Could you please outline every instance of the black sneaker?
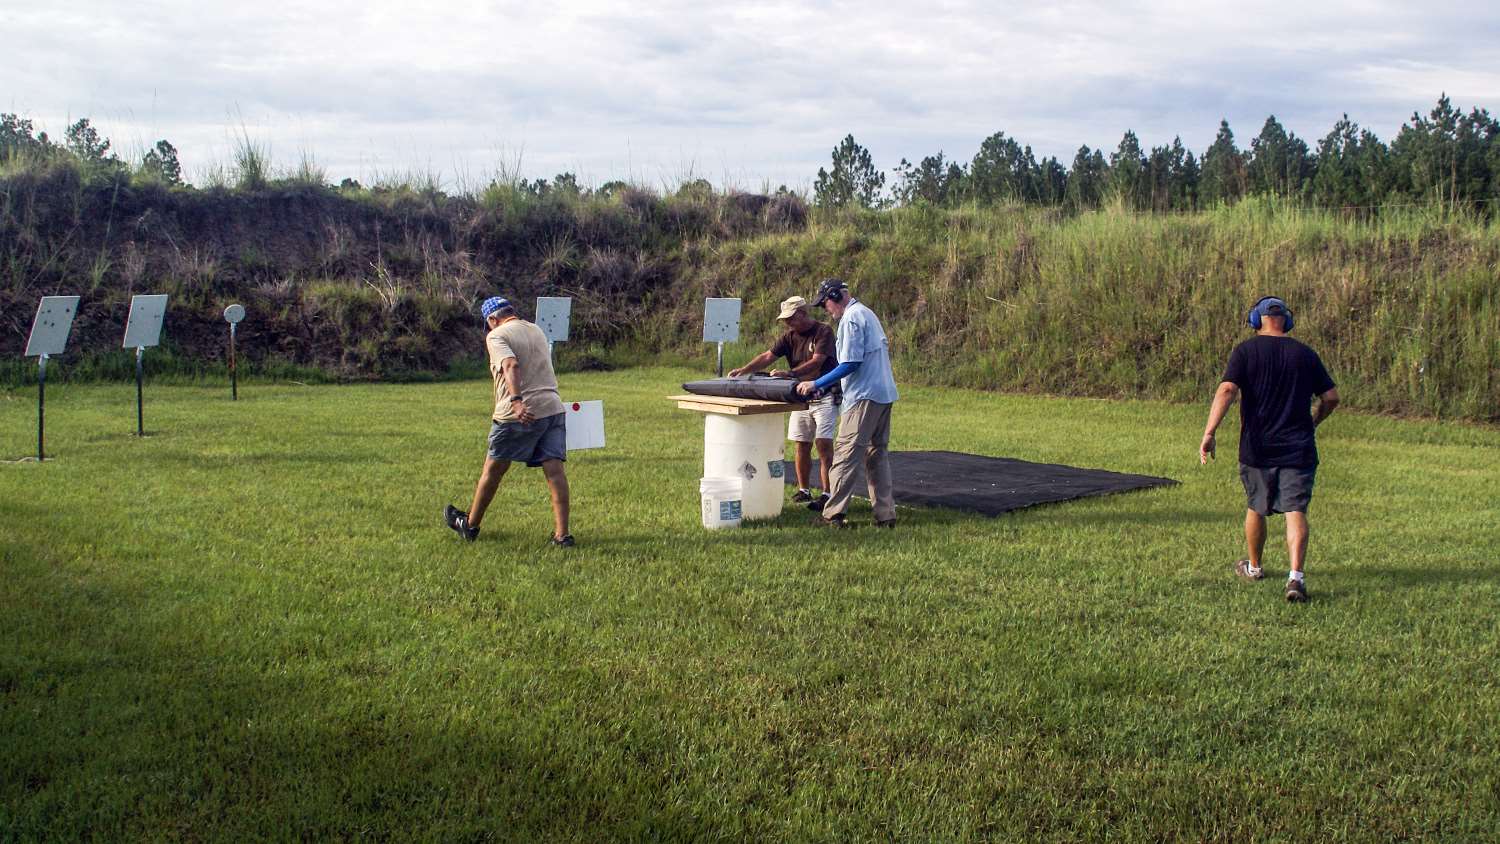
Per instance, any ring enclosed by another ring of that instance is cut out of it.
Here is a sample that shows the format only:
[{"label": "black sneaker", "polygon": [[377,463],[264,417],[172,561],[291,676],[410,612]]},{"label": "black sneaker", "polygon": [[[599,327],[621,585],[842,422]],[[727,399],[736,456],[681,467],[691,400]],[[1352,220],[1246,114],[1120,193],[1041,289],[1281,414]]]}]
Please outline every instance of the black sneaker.
[{"label": "black sneaker", "polygon": [[446,506],[444,514],[444,523],[467,541],[475,541],[479,533],[479,528],[469,528],[467,514],[451,505]]},{"label": "black sneaker", "polygon": [[1308,597],[1304,583],[1301,581],[1293,579],[1288,579],[1285,591],[1285,598],[1288,602],[1297,603],[1306,602]]},{"label": "black sneaker", "polygon": [[851,529],[853,525],[848,524],[844,515],[840,514],[826,519],[821,516],[815,517],[814,524],[823,527],[837,530],[842,529]]},{"label": "black sneaker", "polygon": [[809,489],[798,489],[790,499],[795,503],[806,503],[814,500]]},{"label": "black sneaker", "polygon": [[814,512],[821,512],[824,508],[830,498],[829,494],[824,493],[812,500],[806,505],[808,509]]},{"label": "black sneaker", "polygon": [[570,548],[575,546],[575,541],[572,534],[567,534],[560,538],[553,535],[549,537],[549,543],[553,546],[563,548]]}]

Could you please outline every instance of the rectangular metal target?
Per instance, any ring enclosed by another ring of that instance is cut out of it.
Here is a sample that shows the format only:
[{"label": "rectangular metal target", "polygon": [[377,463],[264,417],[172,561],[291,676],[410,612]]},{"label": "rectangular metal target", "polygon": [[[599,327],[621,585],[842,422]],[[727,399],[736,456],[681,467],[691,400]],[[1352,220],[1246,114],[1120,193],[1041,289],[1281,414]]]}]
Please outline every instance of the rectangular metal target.
[{"label": "rectangular metal target", "polygon": [[566,415],[565,420],[566,450],[571,451],[595,448],[604,448],[605,442],[604,419],[602,401],[594,401],[570,402],[565,404]]},{"label": "rectangular metal target", "polygon": [[741,308],[741,298],[706,298],[705,303],[704,332],[704,342],[733,342],[738,340]]},{"label": "rectangular metal target", "polygon": [[154,294],[133,296],[122,348],[140,348],[158,346],[168,299],[167,294]]},{"label": "rectangular metal target", "polygon": [[569,338],[569,325],[571,309],[571,297],[538,297],[535,322],[543,331],[549,342],[566,342]]},{"label": "rectangular metal target", "polygon": [[61,355],[65,351],[74,317],[78,308],[80,296],[49,296],[42,299],[37,311],[24,353],[27,357],[44,355],[51,356]]}]

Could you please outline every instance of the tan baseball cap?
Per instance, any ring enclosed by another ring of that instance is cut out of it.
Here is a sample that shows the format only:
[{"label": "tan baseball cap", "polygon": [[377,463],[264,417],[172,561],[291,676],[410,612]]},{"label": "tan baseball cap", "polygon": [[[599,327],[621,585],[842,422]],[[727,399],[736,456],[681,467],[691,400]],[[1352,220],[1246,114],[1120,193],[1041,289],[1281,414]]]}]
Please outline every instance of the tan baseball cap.
[{"label": "tan baseball cap", "polygon": [[805,308],[807,304],[805,299],[800,296],[792,296],[781,302],[778,319],[789,319],[798,309]]}]

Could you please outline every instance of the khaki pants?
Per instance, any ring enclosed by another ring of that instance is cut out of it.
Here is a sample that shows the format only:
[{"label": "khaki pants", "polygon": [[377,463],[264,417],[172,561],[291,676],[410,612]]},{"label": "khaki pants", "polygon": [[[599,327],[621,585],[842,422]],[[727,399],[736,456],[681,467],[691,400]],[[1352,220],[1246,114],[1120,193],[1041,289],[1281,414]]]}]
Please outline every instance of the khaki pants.
[{"label": "khaki pants", "polygon": [[888,455],[888,447],[892,404],[860,400],[842,414],[830,475],[830,498],[822,510],[823,518],[845,514],[853,492],[854,460],[863,460],[869,495],[876,520],[886,521],[896,517]]}]

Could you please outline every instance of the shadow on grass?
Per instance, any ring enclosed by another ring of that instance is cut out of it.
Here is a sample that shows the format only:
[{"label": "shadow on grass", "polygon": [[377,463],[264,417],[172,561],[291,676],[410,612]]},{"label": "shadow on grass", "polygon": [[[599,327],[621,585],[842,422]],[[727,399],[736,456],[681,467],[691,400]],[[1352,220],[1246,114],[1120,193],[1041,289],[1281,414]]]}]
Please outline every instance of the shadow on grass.
[{"label": "shadow on grass", "polygon": [[[702,806],[708,795],[682,793],[667,732],[657,735],[636,723],[635,747],[626,751],[599,737],[591,754],[586,736],[599,731],[566,706],[534,707],[514,682],[454,687],[462,666],[395,668],[358,647],[368,640],[357,618],[342,622],[332,637],[321,627],[239,608],[211,631],[184,617],[234,599],[231,594],[163,595],[147,578],[129,579],[6,543],[9,597],[21,596],[0,620],[0,689],[13,716],[0,719],[0,794],[8,835],[18,839],[154,837],[167,829],[192,837],[260,838],[285,836],[467,839],[637,837],[699,840],[715,837],[714,822],[673,809],[678,804]],[[574,689],[622,720],[633,717],[627,701],[610,702],[606,689],[588,685]],[[645,755],[656,762],[634,768],[630,760]],[[378,683],[395,670],[395,685]]]}]

